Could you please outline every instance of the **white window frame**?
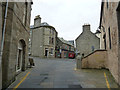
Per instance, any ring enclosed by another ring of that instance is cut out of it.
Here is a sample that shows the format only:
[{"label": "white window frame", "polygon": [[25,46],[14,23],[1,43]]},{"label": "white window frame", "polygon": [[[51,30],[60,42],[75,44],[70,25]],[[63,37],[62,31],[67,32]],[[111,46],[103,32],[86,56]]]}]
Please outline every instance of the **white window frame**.
[{"label": "white window frame", "polygon": [[[23,57],[22,59],[23,55],[23,52],[22,45],[19,41],[17,53],[17,57],[16,68],[16,72],[17,72],[21,71],[22,67],[22,63]],[[20,64],[20,68],[19,70],[17,66],[18,64],[18,60],[19,54],[19,50],[21,50],[21,57]]]},{"label": "white window frame", "polygon": [[[52,47],[51,49],[50,52],[51,50],[51,55],[54,55],[54,49]],[[53,52],[52,53],[52,51],[53,51]]]}]

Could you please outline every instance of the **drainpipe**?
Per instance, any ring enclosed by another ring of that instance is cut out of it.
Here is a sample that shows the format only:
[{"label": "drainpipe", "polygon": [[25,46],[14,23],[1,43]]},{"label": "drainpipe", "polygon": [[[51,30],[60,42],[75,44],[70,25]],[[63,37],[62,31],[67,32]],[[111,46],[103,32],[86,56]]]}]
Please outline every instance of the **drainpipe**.
[{"label": "drainpipe", "polygon": [[1,49],[0,55],[2,56],[3,52],[4,42],[5,31],[6,27],[6,21],[7,17],[8,5],[8,0],[7,0],[6,5],[5,14],[3,26],[2,36]]}]

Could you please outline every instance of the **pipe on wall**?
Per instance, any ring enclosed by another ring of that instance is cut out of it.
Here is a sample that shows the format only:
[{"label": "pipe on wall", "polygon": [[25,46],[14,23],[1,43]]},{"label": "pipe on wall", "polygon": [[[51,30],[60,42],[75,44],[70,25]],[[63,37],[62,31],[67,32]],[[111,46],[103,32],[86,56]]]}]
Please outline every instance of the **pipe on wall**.
[{"label": "pipe on wall", "polygon": [[3,26],[2,35],[1,48],[0,52],[1,51],[0,53],[1,57],[3,53],[4,41],[5,32],[6,26],[6,22],[8,9],[8,0],[7,0],[6,5],[5,14]]}]

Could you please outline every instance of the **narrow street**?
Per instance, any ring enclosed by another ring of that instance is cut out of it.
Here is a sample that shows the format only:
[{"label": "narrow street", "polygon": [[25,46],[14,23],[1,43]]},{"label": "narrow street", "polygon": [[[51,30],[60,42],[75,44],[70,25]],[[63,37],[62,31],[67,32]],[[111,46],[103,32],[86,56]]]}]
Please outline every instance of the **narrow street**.
[{"label": "narrow street", "polygon": [[[108,88],[106,83],[106,79],[105,78],[104,73],[106,74],[107,78],[110,88],[116,88],[118,87],[113,78],[109,72],[110,71],[104,70],[93,70],[89,69],[75,70],[75,66],[76,61],[73,59],[44,59],[34,58],[35,62],[35,67],[27,70],[24,72],[23,72],[17,76],[17,80],[8,88]],[[28,76],[25,75],[28,74]]]}]

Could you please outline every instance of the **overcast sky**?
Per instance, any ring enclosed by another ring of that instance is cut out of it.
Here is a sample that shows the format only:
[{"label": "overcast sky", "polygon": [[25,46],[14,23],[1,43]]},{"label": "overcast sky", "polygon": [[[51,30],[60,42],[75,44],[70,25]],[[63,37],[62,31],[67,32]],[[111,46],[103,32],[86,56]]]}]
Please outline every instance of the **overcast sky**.
[{"label": "overcast sky", "polygon": [[34,19],[36,15],[40,15],[42,19],[42,22],[46,22],[50,25],[54,27],[55,27],[56,31],[58,32],[58,36],[61,37],[62,37],[67,40],[75,40],[82,31],[82,25],[84,25],[84,23],[89,23],[91,26],[91,31],[94,32],[96,31],[99,25],[100,16],[101,0],[33,0],[32,11],[31,21],[31,25],[35,24],[34,23]]}]

